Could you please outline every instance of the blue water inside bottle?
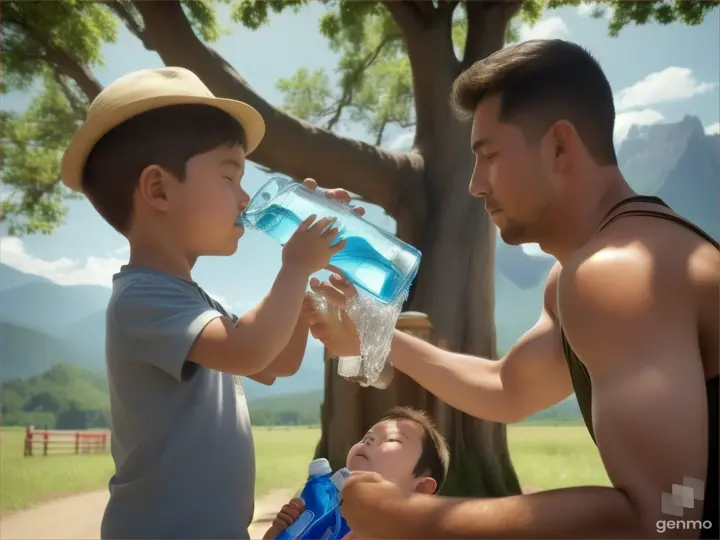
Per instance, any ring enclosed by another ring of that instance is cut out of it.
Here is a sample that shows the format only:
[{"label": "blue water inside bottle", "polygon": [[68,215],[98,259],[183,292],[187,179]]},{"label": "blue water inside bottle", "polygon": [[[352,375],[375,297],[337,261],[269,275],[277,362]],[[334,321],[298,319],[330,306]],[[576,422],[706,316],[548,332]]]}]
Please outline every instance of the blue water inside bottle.
[{"label": "blue water inside bottle", "polygon": [[[403,275],[392,260],[378,251],[367,239],[350,230],[341,221],[336,241],[345,240],[346,244],[342,250],[331,257],[330,262],[342,270],[347,278],[357,286],[376,297],[384,303],[389,303],[394,299],[403,287],[407,287],[416,273],[419,262],[419,253],[409,274]],[[303,220],[291,209],[275,204],[270,204],[258,212],[254,217],[254,226],[284,245]]]}]

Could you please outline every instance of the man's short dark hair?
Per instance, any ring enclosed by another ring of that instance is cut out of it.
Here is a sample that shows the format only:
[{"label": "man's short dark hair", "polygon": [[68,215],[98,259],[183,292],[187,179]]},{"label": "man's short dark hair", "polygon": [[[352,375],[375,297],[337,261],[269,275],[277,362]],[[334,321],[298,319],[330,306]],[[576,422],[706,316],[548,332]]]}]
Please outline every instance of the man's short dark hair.
[{"label": "man's short dark hair", "polygon": [[446,440],[442,436],[433,422],[425,412],[409,407],[398,406],[391,409],[382,420],[407,420],[421,427],[423,431],[422,453],[412,473],[417,477],[428,475],[436,481],[437,485],[436,492],[440,490],[446,479],[449,466],[450,456]]},{"label": "man's short dark hair", "polygon": [[83,191],[101,216],[115,229],[122,234],[128,234],[133,213],[133,197],[141,172],[147,167],[154,164],[162,167],[173,174],[180,180],[184,180],[187,162],[193,157],[222,146],[245,145],[246,137],[242,126],[229,115],[217,108],[200,104],[190,104],[161,107],[138,115],[115,127],[101,138],[90,153],[84,168],[82,182]]},{"label": "man's short dark hair", "polygon": [[574,43],[555,39],[528,41],[503,49],[476,63],[458,76],[453,85],[451,99],[455,111],[462,117],[472,116],[479,103],[488,96],[500,95],[500,120],[518,125],[529,140],[538,140],[556,121],[565,120],[572,123],[589,152],[599,165],[617,165],[613,139],[615,111],[611,87],[598,62],[587,50]]}]

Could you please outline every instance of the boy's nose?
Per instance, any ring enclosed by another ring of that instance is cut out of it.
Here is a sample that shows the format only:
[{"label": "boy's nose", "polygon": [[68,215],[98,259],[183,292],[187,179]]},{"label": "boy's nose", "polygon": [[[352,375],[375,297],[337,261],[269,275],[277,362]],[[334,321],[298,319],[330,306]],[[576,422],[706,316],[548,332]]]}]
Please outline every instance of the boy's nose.
[{"label": "boy's nose", "polygon": [[250,199],[249,195],[245,191],[241,189],[238,194],[237,197],[238,208],[240,212],[244,211],[247,207],[249,205]]}]

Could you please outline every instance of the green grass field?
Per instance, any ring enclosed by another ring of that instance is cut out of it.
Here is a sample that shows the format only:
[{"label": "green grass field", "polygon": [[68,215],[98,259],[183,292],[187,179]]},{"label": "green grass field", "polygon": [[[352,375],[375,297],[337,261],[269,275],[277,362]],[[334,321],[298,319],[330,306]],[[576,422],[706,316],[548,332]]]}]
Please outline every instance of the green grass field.
[{"label": "green grass field", "polygon": [[[23,458],[23,429],[4,428],[0,434],[0,510],[6,511],[27,507],[43,500],[83,491],[105,488],[114,468],[110,455],[76,455]],[[608,480],[591,439],[582,426],[533,426],[518,425],[509,427],[509,442],[512,459],[522,485],[542,489],[547,489],[573,485],[609,485]],[[257,469],[256,494],[261,494],[273,489],[300,487],[306,476],[307,463],[312,457],[319,435],[318,428],[276,428],[254,428]]]}]

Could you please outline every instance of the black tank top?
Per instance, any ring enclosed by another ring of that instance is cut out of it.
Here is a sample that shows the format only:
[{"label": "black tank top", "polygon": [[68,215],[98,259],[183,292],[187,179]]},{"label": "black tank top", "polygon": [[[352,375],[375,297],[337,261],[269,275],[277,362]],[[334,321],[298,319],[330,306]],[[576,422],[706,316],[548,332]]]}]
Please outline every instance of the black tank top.
[{"label": "black tank top", "polygon": [[[702,521],[710,521],[712,525],[710,529],[702,528],[701,538],[720,538],[718,525],[719,511],[718,485],[720,473],[718,469],[718,456],[720,452],[718,445],[718,388],[720,374],[706,381],[708,430],[708,461]],[[592,387],[589,374],[585,366],[572,349],[561,327],[561,336],[564,355],[568,365],[576,398],[586,426],[595,442],[591,411]],[[618,208],[630,203],[640,202],[660,205],[669,209],[671,208],[657,197],[645,196],[636,196],[624,200],[617,204],[607,213],[599,232],[618,219],[627,216],[638,216],[655,217],[672,221],[694,232],[720,250],[720,244],[701,229],[692,223],[674,215],[655,210],[640,209],[621,212],[608,219]]]}]

